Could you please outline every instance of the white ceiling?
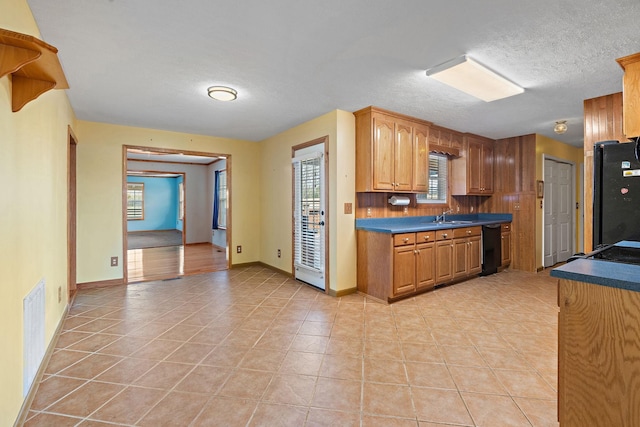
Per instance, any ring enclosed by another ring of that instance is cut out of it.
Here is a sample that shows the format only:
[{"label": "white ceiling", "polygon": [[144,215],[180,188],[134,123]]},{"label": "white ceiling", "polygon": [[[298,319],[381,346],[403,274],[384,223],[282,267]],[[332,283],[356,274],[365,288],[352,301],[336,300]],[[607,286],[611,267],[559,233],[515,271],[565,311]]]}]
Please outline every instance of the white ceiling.
[{"label": "white ceiling", "polygon": [[[450,128],[496,138],[538,133],[581,147],[583,134],[583,100],[621,91],[622,71],[614,59],[640,51],[640,2],[636,0],[482,0],[331,0],[319,1],[289,0],[185,0],[28,0],[44,40],[59,49],[59,57],[70,85],[68,95],[78,119],[259,141],[335,109],[351,111],[373,105],[428,120]],[[523,94],[487,104],[426,77],[425,70],[464,53],[527,89]],[[210,85],[230,85],[239,91],[236,102],[215,102],[205,94]],[[555,120],[568,120],[569,131],[560,137],[552,132]]]}]

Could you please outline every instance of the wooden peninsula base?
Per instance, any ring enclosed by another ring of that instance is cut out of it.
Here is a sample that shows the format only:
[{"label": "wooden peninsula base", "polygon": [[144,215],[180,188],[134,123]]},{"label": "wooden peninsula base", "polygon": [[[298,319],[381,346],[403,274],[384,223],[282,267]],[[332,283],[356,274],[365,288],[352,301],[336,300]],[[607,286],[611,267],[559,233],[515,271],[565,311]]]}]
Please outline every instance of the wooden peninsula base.
[{"label": "wooden peninsula base", "polygon": [[561,427],[610,426],[625,427],[640,426],[640,292],[631,290],[565,279],[559,279],[558,302],[560,308],[558,329],[559,341],[559,367],[558,390],[559,419]]}]

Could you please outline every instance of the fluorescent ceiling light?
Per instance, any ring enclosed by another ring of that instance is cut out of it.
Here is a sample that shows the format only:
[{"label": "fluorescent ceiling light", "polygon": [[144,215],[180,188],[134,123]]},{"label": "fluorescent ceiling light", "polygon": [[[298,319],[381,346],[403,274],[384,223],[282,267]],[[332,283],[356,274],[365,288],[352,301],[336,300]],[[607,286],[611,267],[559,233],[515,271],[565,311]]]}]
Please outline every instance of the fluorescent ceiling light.
[{"label": "fluorescent ceiling light", "polygon": [[488,102],[516,95],[524,92],[523,88],[511,82],[473,60],[465,55],[464,55],[427,70],[426,74],[430,77],[475,97]]}]

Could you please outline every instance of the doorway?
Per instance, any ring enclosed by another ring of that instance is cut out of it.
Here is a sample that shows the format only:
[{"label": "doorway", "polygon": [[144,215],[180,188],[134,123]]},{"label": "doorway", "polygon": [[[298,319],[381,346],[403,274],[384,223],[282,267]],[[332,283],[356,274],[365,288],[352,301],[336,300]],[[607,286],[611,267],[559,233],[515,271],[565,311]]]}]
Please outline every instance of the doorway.
[{"label": "doorway", "polygon": [[295,279],[309,284],[322,290],[327,291],[326,282],[327,271],[326,264],[327,236],[326,195],[326,184],[325,180],[327,163],[325,149],[327,137],[325,137],[292,148],[293,180],[293,191],[294,195],[293,208],[293,251],[294,255],[293,268]]},{"label": "doorway", "polygon": [[550,267],[557,263],[566,261],[574,252],[574,228],[573,206],[575,182],[574,165],[566,162],[546,157],[544,161],[543,235],[543,267]]},{"label": "doorway", "polygon": [[76,188],[77,176],[76,167],[77,140],[70,126],[68,126],[68,173],[67,228],[67,257],[68,261],[67,276],[68,283],[67,290],[67,297],[69,302],[76,292],[77,284],[76,272],[77,252],[76,248],[77,224],[77,209]]},{"label": "doorway", "polygon": [[[123,257],[124,283],[170,279],[182,276],[228,269],[231,264],[230,253],[227,249],[231,238],[230,210],[231,202],[231,156],[218,154],[134,146],[123,146],[123,153]],[[213,177],[216,168],[212,164],[222,161],[228,166],[228,205],[226,214],[229,218],[224,241],[213,244],[212,216],[213,210]],[[130,185],[141,191],[139,199],[135,201],[127,196],[135,194],[127,190]],[[140,216],[136,219],[129,217],[129,213]],[[136,242],[141,243],[134,247],[129,247]],[[136,235],[128,234],[134,231]]]}]

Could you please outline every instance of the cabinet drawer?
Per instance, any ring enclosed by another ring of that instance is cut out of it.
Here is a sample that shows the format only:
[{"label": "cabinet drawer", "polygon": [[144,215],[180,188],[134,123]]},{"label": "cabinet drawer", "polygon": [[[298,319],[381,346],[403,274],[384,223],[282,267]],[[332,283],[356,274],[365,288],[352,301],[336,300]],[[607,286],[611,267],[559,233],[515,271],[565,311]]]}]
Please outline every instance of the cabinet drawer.
[{"label": "cabinet drawer", "polygon": [[394,234],[393,236],[394,246],[412,245],[415,244],[416,233],[404,233],[402,234]]},{"label": "cabinet drawer", "polygon": [[435,231],[429,231],[427,232],[422,232],[416,233],[416,243],[422,243],[431,242],[435,241],[436,233]]},{"label": "cabinet drawer", "polygon": [[477,236],[481,235],[481,227],[465,227],[463,228],[459,228],[453,229],[453,237],[456,238],[460,238],[473,236]]},{"label": "cabinet drawer", "polygon": [[453,238],[453,233],[451,229],[447,229],[443,230],[437,230],[436,233],[436,240],[440,241],[443,240],[449,240]]},{"label": "cabinet drawer", "polygon": [[511,223],[506,223],[501,225],[501,231],[503,232],[507,232],[511,231]]}]

